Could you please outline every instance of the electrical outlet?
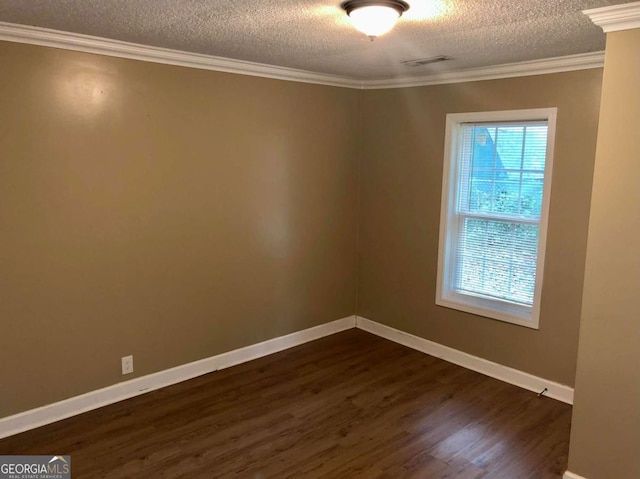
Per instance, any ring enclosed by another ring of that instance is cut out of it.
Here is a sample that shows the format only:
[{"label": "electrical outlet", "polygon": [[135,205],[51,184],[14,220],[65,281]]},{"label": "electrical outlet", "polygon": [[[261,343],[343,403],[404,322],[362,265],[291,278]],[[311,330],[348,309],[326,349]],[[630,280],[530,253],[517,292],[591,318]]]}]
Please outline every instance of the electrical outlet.
[{"label": "electrical outlet", "polygon": [[131,354],[130,356],[126,356],[121,358],[122,374],[123,375],[133,373],[133,357]]}]

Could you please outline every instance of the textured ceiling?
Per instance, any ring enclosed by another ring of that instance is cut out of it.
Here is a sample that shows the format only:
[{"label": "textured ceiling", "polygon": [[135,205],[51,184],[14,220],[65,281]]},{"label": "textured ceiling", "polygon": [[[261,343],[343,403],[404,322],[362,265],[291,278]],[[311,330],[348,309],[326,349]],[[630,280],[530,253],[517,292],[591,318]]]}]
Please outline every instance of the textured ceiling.
[{"label": "textured ceiling", "polygon": [[[392,31],[372,42],[353,28],[339,6],[340,0],[0,0],[0,21],[36,26],[148,45],[361,79],[379,79],[402,76],[412,76],[604,50],[605,35],[580,10],[630,2],[634,0],[408,0],[411,6]],[[402,61],[447,55],[452,61],[418,67],[404,66]]]}]

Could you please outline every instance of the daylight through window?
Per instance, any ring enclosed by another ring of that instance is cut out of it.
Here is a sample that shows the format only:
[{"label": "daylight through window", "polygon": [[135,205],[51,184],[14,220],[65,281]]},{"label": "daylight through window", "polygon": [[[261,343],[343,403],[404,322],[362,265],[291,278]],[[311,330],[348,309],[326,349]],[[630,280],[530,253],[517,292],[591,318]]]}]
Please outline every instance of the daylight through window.
[{"label": "daylight through window", "polygon": [[444,182],[437,304],[537,328],[544,250],[551,165],[551,139],[555,125],[555,109],[543,110],[449,115],[447,119],[447,151]]}]

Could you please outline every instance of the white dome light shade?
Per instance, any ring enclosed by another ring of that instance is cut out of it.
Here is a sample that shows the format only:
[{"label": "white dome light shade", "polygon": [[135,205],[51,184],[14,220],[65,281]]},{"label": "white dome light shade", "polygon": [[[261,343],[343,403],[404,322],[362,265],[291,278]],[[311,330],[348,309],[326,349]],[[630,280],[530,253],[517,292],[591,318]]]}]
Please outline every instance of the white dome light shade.
[{"label": "white dome light shade", "polygon": [[342,8],[346,10],[355,28],[372,38],[379,36],[391,30],[402,13],[410,7],[406,2],[398,0],[351,0],[342,4]]},{"label": "white dome light shade", "polygon": [[397,11],[392,8],[385,6],[365,6],[352,11],[349,16],[354,27],[368,36],[372,37],[376,37],[388,32],[393,28],[400,15]]}]

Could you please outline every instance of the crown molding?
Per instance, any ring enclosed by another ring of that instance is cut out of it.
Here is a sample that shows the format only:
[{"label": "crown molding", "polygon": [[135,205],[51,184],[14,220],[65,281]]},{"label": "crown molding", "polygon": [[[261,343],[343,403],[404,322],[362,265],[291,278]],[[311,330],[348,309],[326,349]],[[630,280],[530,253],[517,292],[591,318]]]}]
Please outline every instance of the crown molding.
[{"label": "crown molding", "polygon": [[604,52],[582,54],[449,72],[410,77],[400,77],[376,80],[364,80],[245,61],[168,49],[37,27],[0,22],[0,40],[43,46],[156,63],[282,80],[357,89],[377,89],[400,88],[516,77],[562,72],[595,68],[601,68],[604,63]]},{"label": "crown molding", "polygon": [[583,10],[582,13],[588,16],[594,24],[602,28],[605,33],[631,29],[640,28],[640,2],[633,2],[633,3],[614,5],[595,9]]},{"label": "crown molding", "polygon": [[392,79],[363,81],[362,89],[378,89],[401,88],[465,82],[538,75],[596,68],[602,68],[604,64],[604,52],[595,52],[559,57],[470,69],[412,77],[398,77]]},{"label": "crown molding", "polygon": [[300,82],[341,87],[358,88],[360,83],[350,78],[258,63],[168,49],[73,33],[37,27],[0,22],[0,40],[44,46],[122,58],[208,70]]}]

